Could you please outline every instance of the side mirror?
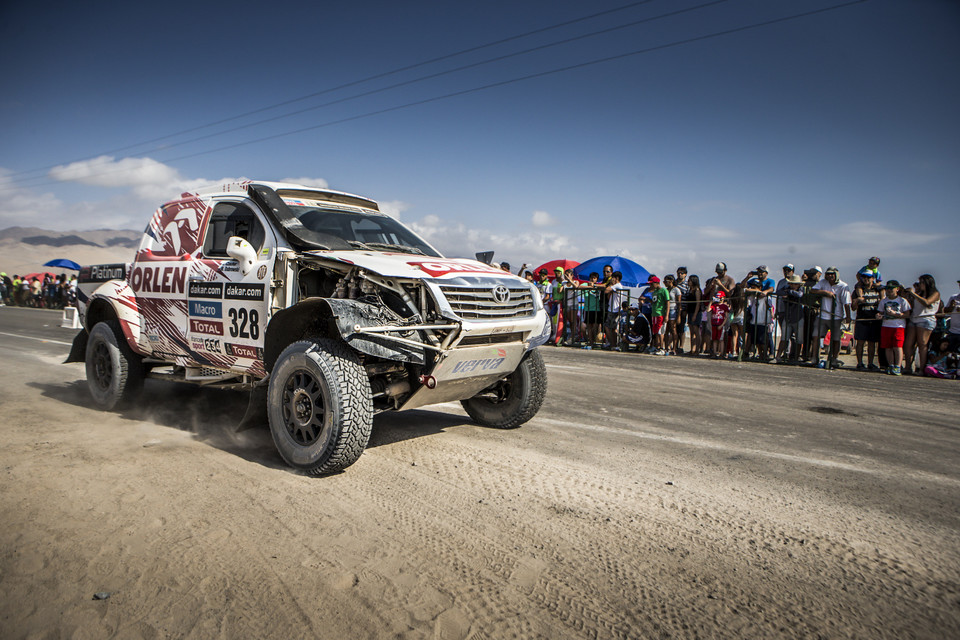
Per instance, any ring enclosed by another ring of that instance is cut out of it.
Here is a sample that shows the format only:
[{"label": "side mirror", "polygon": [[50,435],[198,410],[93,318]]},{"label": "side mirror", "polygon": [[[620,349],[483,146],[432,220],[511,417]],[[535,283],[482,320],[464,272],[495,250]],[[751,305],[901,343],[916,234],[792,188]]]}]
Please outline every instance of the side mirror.
[{"label": "side mirror", "polygon": [[226,254],[237,261],[240,271],[245,276],[251,272],[255,264],[257,256],[257,252],[248,241],[238,236],[232,236],[228,241],[226,249]]}]

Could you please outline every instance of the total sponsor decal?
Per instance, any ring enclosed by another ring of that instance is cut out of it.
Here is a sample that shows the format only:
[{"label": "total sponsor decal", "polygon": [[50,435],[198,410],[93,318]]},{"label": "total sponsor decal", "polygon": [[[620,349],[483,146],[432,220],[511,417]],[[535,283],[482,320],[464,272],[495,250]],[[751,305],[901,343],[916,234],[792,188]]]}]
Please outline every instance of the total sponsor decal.
[{"label": "total sponsor decal", "polygon": [[217,335],[223,335],[223,322],[205,320],[194,318],[190,318],[190,333],[197,333]]},{"label": "total sponsor decal", "polygon": [[184,293],[187,270],[187,266],[137,266],[132,271],[130,277],[130,285],[135,293]]},{"label": "total sponsor decal", "polygon": [[222,302],[212,302],[205,301],[189,300],[189,316],[211,317],[222,318]]},{"label": "total sponsor decal", "polygon": [[222,353],[221,340],[214,338],[204,338],[191,336],[191,349],[194,351],[203,351],[217,353]]},{"label": "total sponsor decal", "polygon": [[263,359],[263,349],[260,347],[230,343],[225,343],[226,354],[234,357],[261,360]]},{"label": "total sponsor decal", "polygon": [[406,263],[413,267],[418,268],[435,277],[453,273],[482,273],[504,275],[508,275],[500,269],[481,263],[470,263],[464,262],[435,260],[437,261],[414,261]]},{"label": "total sponsor decal", "polygon": [[506,359],[506,352],[502,349],[497,349],[497,358],[475,359],[462,361],[457,363],[451,372],[451,374],[481,371],[495,371],[503,364]]},{"label": "total sponsor decal", "polygon": [[261,283],[228,283],[225,288],[224,295],[225,299],[240,300],[264,300],[265,285]]}]

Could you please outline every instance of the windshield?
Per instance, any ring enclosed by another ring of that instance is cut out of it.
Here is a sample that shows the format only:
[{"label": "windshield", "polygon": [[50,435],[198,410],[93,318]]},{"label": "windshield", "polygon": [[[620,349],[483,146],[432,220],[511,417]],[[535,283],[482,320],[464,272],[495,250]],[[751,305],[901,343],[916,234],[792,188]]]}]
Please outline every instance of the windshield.
[{"label": "windshield", "polygon": [[303,226],[310,230],[343,239],[356,249],[368,249],[382,251],[393,251],[438,257],[443,257],[415,234],[394,219],[386,215],[360,211],[348,211],[326,207],[319,203],[309,203],[302,200],[298,202],[286,200],[286,204]]}]

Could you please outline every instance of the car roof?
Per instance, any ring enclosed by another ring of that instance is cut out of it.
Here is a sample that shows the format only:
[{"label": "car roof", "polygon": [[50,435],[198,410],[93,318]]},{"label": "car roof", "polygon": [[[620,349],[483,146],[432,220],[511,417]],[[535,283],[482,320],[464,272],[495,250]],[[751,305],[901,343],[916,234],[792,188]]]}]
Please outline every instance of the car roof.
[{"label": "car roof", "polygon": [[374,210],[379,212],[379,204],[374,200],[367,197],[331,189],[304,185],[295,183],[263,181],[255,180],[242,181],[204,187],[195,191],[182,193],[180,199],[195,197],[201,198],[227,194],[247,195],[250,184],[258,184],[266,186],[276,191],[294,191],[301,192],[300,197],[312,196],[317,200],[324,200],[342,204],[348,204]]}]

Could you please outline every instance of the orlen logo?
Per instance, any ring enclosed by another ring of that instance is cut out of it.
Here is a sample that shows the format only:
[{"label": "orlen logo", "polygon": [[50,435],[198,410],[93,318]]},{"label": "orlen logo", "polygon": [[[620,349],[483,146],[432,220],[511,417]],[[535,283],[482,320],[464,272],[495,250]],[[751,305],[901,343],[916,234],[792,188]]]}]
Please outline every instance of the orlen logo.
[{"label": "orlen logo", "polygon": [[421,269],[430,275],[436,277],[451,273],[488,273],[504,275],[503,271],[494,267],[480,263],[464,263],[453,261],[430,261],[428,262],[408,262],[407,264],[413,267]]}]

